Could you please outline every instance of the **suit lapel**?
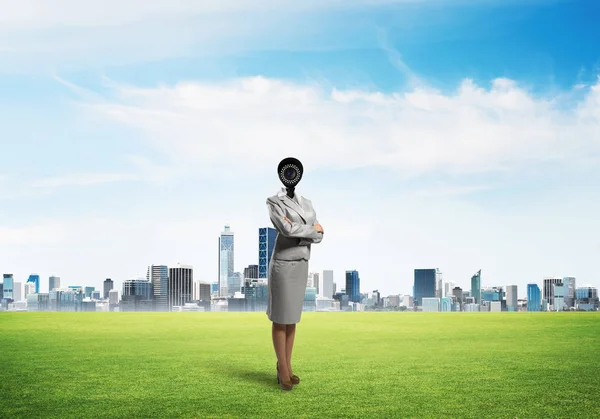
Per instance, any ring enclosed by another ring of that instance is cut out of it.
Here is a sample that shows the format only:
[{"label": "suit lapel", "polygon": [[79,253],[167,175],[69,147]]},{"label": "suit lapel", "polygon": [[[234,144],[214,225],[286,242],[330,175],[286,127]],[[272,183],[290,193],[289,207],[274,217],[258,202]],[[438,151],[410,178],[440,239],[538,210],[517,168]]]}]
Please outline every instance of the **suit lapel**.
[{"label": "suit lapel", "polygon": [[[294,199],[288,197],[284,187],[278,194],[279,199],[289,208],[295,211],[303,220],[306,224],[306,216],[303,207],[297,203]],[[301,202],[303,201],[299,200]]]}]

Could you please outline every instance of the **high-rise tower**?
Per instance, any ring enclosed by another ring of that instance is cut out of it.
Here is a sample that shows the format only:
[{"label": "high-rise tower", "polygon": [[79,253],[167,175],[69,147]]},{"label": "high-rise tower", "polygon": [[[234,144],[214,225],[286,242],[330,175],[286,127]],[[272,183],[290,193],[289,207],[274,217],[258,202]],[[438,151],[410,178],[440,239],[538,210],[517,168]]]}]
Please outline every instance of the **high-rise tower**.
[{"label": "high-rise tower", "polygon": [[168,300],[168,267],[165,265],[152,265],[148,267],[146,278],[153,286],[154,311],[169,311]]},{"label": "high-rise tower", "polygon": [[219,279],[218,277],[219,285],[219,296],[223,297],[227,297],[227,286],[229,278],[233,276],[234,270],[234,233],[230,231],[230,226],[225,224],[224,229],[219,238]]},{"label": "high-rise tower", "polygon": [[274,247],[277,234],[276,229],[269,227],[259,228],[259,253],[258,257],[259,263],[259,278],[268,278],[269,271],[269,266]]}]

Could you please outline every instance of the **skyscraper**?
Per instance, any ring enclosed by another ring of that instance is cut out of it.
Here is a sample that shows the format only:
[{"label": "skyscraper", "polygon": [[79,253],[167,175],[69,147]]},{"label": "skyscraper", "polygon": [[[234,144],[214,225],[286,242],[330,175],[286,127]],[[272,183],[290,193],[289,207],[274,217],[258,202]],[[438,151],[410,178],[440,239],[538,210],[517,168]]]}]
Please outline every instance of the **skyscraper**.
[{"label": "skyscraper", "polygon": [[541,293],[540,289],[538,285],[534,283],[527,284],[527,311],[537,312],[541,311]]},{"label": "skyscraper", "polygon": [[243,273],[244,280],[247,279],[258,279],[259,277],[259,266],[257,265],[248,265],[248,267],[244,268],[244,275]]},{"label": "skyscraper", "polygon": [[347,270],[346,273],[346,288],[345,292],[351,302],[360,303],[361,300],[360,295],[360,280],[358,271],[354,270]]},{"label": "skyscraper", "polygon": [[313,273],[312,275],[312,279],[313,285],[312,285],[316,290],[317,295],[319,295],[321,285],[320,284],[320,274],[318,273]]},{"label": "skyscraper", "polygon": [[563,277],[564,293],[564,301],[568,309],[569,308],[574,307],[575,303],[576,282],[576,278],[572,277]]},{"label": "skyscraper", "polygon": [[30,275],[27,281],[27,283],[34,283],[35,285],[35,293],[40,293],[40,279],[38,274],[34,274]]},{"label": "skyscraper", "polygon": [[506,301],[507,311],[511,312],[514,311],[518,311],[517,285],[508,285],[506,288]]},{"label": "skyscraper", "polygon": [[22,283],[20,282],[14,282],[13,289],[13,300],[16,301],[21,301],[23,300],[22,287]]},{"label": "skyscraper", "polygon": [[234,273],[234,233],[230,231],[230,225],[225,225],[224,229],[219,238],[219,279],[218,277],[219,285],[219,296],[223,297],[227,297],[228,293],[227,290],[227,286],[229,279]]},{"label": "skyscraper", "polygon": [[0,293],[0,298],[9,299],[15,300],[14,299],[14,294],[13,296],[14,288],[14,281],[13,274],[3,274],[3,291],[1,295]]},{"label": "skyscraper", "polygon": [[150,265],[147,270],[146,280],[153,284],[153,289],[154,311],[169,311],[168,298],[168,267],[165,265]]},{"label": "skyscraper", "polygon": [[441,298],[445,297],[444,293],[443,276],[439,269],[436,269],[436,297],[441,299]]},{"label": "skyscraper", "polygon": [[112,279],[108,278],[104,281],[103,285],[104,299],[109,299],[109,293],[114,287],[114,283]]},{"label": "skyscraper", "polygon": [[180,265],[176,268],[169,268],[168,291],[169,298],[168,302],[169,312],[173,306],[182,306],[193,301],[193,268],[188,265]]},{"label": "skyscraper", "polygon": [[563,278],[557,277],[545,277],[543,280],[543,297],[548,303],[548,304],[552,305],[554,301],[554,285],[563,285]]},{"label": "skyscraper", "polygon": [[335,291],[334,289],[333,272],[332,270],[323,270],[321,282],[321,285],[319,289],[320,295],[327,298],[333,298]]},{"label": "skyscraper", "polygon": [[481,270],[479,270],[476,274],[472,276],[471,281],[471,297],[475,297],[475,303],[477,304],[481,304]]},{"label": "skyscraper", "polygon": [[241,292],[241,288],[243,284],[243,274],[238,272],[234,272],[229,276],[227,284],[227,296],[234,296],[236,292]]},{"label": "skyscraper", "polygon": [[60,277],[54,276],[50,276],[49,279],[49,291],[51,291],[56,288],[60,288]]},{"label": "skyscraper", "polygon": [[259,278],[268,278],[268,272],[272,254],[276,239],[277,233],[276,229],[269,227],[265,227],[263,228],[259,228],[259,253],[258,257],[259,265]]},{"label": "skyscraper", "polygon": [[417,306],[423,306],[423,298],[436,298],[436,289],[437,269],[414,269],[414,284],[413,288],[414,298],[414,304]]},{"label": "skyscraper", "polygon": [[565,305],[564,293],[565,293],[564,285],[562,283],[558,284],[553,284],[553,292],[552,311],[563,311],[566,306]]}]

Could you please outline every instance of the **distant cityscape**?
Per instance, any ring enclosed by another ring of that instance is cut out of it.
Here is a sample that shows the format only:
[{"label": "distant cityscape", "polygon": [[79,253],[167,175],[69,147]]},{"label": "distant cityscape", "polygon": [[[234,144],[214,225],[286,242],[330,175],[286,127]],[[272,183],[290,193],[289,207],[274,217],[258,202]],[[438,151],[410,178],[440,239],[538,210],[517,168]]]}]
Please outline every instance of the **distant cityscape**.
[{"label": "distant cityscape", "polygon": [[[137,311],[141,312],[204,311],[265,312],[267,307],[269,266],[277,234],[273,227],[258,228],[258,264],[248,265],[243,272],[234,272],[234,234],[227,224],[218,239],[218,277],[215,282],[195,281],[192,266],[179,264],[175,268],[164,265],[151,265],[147,267],[146,278],[124,280],[121,290],[114,289],[114,280],[105,278],[101,291],[92,286],[70,285],[63,287],[59,276],[48,276],[48,293],[40,292],[40,274],[31,274],[24,285],[14,280],[13,274],[5,273],[0,288],[0,311]],[[332,269],[309,273],[304,299],[303,311],[417,311],[429,312],[574,311],[597,311],[599,307],[598,289],[588,285],[577,287],[575,277],[546,277],[542,279],[542,289],[535,283],[527,283],[527,299],[517,299],[517,285],[481,287],[481,269],[471,277],[469,286],[466,290],[449,281],[445,282],[439,269],[414,269],[414,282],[412,295],[390,295],[382,298],[379,290],[362,293],[358,270],[346,270],[345,275],[345,287],[338,291]]]}]

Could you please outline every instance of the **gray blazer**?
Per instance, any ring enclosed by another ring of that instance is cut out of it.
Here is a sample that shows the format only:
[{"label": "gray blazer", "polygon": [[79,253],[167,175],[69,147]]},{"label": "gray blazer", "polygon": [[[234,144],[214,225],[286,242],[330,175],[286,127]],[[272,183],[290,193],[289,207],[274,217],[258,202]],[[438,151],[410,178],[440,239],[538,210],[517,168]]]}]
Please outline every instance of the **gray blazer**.
[{"label": "gray blazer", "polygon": [[[273,259],[284,260],[291,260],[310,259],[311,244],[321,242],[324,234],[319,232],[314,228],[314,224],[318,224],[315,211],[311,201],[295,193],[301,205],[294,200],[288,197],[284,187],[277,194],[268,198],[266,202],[268,207],[270,219],[277,231],[277,235],[272,257]],[[291,222],[286,221],[283,217],[287,217]]]}]

